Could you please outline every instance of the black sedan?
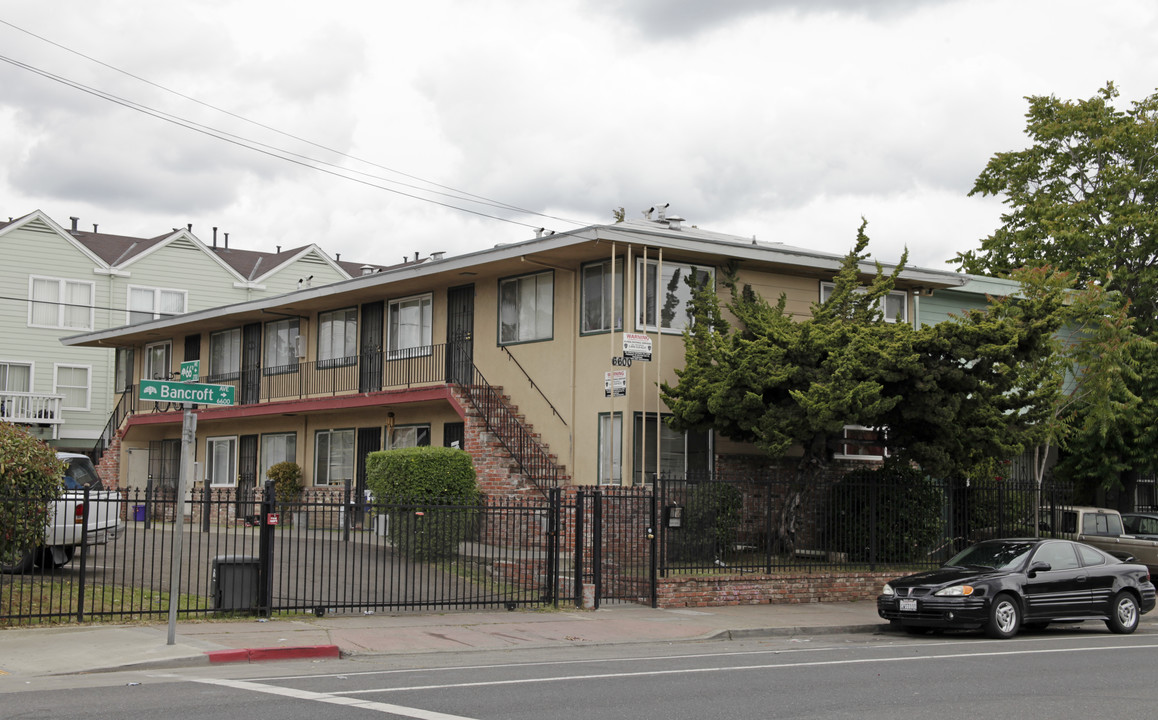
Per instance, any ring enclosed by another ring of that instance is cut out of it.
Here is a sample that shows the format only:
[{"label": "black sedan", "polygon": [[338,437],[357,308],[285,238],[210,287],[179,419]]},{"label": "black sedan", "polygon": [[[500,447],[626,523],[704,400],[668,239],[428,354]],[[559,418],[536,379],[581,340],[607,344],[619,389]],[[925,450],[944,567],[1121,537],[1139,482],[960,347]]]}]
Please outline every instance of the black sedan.
[{"label": "black sedan", "polygon": [[1093,547],[1062,539],[993,539],[965,549],[940,568],[897,579],[885,585],[877,601],[879,616],[914,633],[933,628],[983,628],[991,638],[1013,637],[1022,626],[1039,628],[1054,622],[1102,619],[1113,633],[1132,633],[1137,627],[1141,615],[1155,608],[1155,589],[1146,566],[1122,561]]}]

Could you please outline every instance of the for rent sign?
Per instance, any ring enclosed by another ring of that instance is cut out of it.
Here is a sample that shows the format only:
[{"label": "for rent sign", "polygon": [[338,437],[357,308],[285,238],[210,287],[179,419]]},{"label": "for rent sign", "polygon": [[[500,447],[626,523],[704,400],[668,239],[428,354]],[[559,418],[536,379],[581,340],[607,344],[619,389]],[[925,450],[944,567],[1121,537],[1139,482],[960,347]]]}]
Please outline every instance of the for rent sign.
[{"label": "for rent sign", "polygon": [[139,386],[139,399],[147,401],[185,403],[208,405],[234,405],[235,388],[227,385],[189,383],[167,381],[141,380]]}]

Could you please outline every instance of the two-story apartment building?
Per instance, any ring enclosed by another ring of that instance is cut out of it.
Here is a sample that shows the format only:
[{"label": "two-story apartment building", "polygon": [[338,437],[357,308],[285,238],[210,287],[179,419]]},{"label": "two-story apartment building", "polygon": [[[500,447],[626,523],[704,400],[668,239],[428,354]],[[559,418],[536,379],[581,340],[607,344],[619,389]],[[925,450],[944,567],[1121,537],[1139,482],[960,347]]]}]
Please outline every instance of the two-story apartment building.
[{"label": "two-story apartment building", "polygon": [[360,266],[331,259],[314,244],[274,253],[229,248],[227,234],[219,244],[215,228],[211,245],[201,241],[188,226],[147,239],[79,229],[76,217],[66,229],[39,210],[24,216],[0,224],[0,303],[0,329],[5,339],[0,352],[0,420],[28,425],[59,449],[81,452],[93,451],[113,410],[114,393],[122,391],[130,374],[118,376],[112,350],[96,347],[63,347],[59,337],[160,319],[222,305],[282,294],[307,284],[317,287],[362,273]]},{"label": "two-story apartment building", "polygon": [[[676,434],[660,421],[667,411],[658,393],[659,381],[672,381],[683,360],[683,332],[690,290],[682,281],[691,275],[717,282],[718,269],[735,261],[740,279],[773,301],[783,294],[792,313],[804,317],[825,294],[842,260],[841,256],[687,227],[679,218],[665,217],[594,226],[394,268],[332,284],[64,339],[66,346],[116,348],[126,358],[126,400],[134,409],[121,426],[123,447],[149,451],[152,464],[120,462],[121,485],[171,484],[182,418],[177,406],[141,400],[128,380],[168,376],[185,360],[200,359],[201,382],[234,387],[236,405],[197,408],[197,481],[212,489],[252,488],[271,464],[289,459],[302,466],[308,486],[361,485],[365,454],[378,449],[433,444],[461,446],[473,455],[484,490],[510,493],[563,484],[639,485],[659,473],[707,469],[754,450],[711,434]],[[891,321],[915,323],[984,302],[992,281],[973,291],[973,278],[943,270],[905,269],[884,308]],[[863,453],[865,445],[849,444],[848,454]]]}]

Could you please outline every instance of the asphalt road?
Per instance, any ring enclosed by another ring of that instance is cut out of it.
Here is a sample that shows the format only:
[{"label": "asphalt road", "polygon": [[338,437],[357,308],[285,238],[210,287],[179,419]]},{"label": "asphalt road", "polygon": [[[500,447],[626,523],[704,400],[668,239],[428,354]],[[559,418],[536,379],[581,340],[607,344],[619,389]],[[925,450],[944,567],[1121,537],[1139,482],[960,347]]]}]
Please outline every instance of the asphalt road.
[{"label": "asphalt road", "polygon": [[138,718],[250,720],[396,717],[432,720],[580,718],[588,719],[817,718],[977,717],[1058,718],[1135,716],[1158,700],[1152,660],[1158,650],[1158,632],[1118,637],[1093,626],[1026,634],[1010,641],[989,641],[976,634],[912,638],[893,634],[769,638],[740,641],[574,648],[565,653],[542,651],[363,657],[353,660],[211,667],[179,671],[43,678],[18,688],[0,686],[0,717],[102,720],[131,720]]}]

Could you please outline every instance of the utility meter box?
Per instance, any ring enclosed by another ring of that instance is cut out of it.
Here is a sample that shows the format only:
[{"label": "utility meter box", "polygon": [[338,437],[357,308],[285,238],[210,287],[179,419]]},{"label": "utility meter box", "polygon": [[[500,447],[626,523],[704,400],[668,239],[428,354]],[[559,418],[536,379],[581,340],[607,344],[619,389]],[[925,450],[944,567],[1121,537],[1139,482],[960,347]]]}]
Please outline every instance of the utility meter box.
[{"label": "utility meter box", "polygon": [[259,591],[260,561],[257,557],[228,555],[215,557],[212,566],[212,593],[214,610],[225,611],[255,611],[258,606]]}]

